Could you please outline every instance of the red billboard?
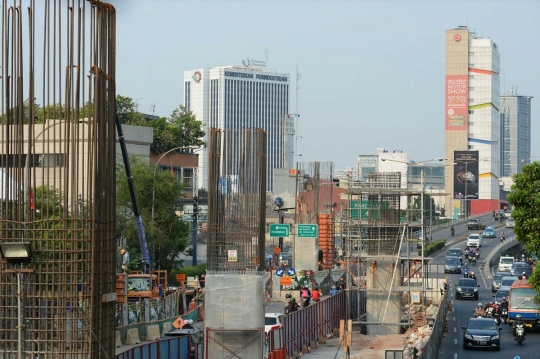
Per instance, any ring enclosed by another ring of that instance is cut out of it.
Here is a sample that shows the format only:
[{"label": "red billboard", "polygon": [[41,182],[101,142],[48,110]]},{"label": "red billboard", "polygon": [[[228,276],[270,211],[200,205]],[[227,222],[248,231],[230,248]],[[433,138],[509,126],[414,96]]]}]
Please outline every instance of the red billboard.
[{"label": "red billboard", "polygon": [[445,100],[445,130],[466,130],[468,127],[468,75],[446,75]]}]

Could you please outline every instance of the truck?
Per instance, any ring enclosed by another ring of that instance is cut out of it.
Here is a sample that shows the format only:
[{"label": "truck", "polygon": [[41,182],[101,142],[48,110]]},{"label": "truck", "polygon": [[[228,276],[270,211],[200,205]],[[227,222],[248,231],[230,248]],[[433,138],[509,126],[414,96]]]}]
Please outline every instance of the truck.
[{"label": "truck", "polygon": [[117,296],[117,302],[122,304],[125,300],[126,286],[127,284],[127,298],[128,302],[134,302],[143,299],[155,299],[161,297],[174,289],[168,287],[167,270],[154,270],[149,273],[137,272],[133,272],[128,275],[126,280],[125,275],[118,275],[116,288]]},{"label": "truck", "polygon": [[468,230],[481,230],[485,229],[485,227],[479,219],[470,219],[468,222],[467,226]]}]

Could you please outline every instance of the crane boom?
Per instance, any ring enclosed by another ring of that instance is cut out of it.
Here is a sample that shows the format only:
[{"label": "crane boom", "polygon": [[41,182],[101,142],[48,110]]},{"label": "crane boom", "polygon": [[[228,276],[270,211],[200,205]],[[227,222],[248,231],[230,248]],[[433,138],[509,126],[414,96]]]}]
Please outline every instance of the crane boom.
[{"label": "crane boom", "polygon": [[116,110],[116,116],[115,120],[118,134],[119,142],[121,150],[131,199],[134,213],[139,242],[142,254],[141,261],[143,265],[143,273],[148,274],[150,269],[151,262],[144,227],[142,216],[140,212],[136,195],[133,177],[131,171],[127,149],[123,132],[122,126],[118,112]]}]

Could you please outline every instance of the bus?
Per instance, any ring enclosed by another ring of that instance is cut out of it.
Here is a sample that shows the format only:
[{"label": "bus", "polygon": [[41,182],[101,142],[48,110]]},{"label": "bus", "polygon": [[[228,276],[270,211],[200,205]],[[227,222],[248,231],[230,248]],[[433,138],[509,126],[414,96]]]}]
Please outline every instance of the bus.
[{"label": "bus", "polygon": [[523,321],[526,327],[533,328],[540,327],[540,317],[539,306],[535,303],[534,299],[537,294],[536,290],[531,287],[527,279],[523,280],[517,280],[511,285],[509,295],[508,322],[512,324],[515,319],[517,314],[520,314]]}]

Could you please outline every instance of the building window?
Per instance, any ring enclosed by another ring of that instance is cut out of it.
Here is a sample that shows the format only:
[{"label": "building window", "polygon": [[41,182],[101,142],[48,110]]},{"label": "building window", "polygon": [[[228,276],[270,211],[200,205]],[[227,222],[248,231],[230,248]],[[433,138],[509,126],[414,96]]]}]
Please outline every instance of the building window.
[{"label": "building window", "polygon": [[[474,110],[469,110],[469,114],[474,114]],[[472,123],[471,122],[471,124],[472,124]]]}]

